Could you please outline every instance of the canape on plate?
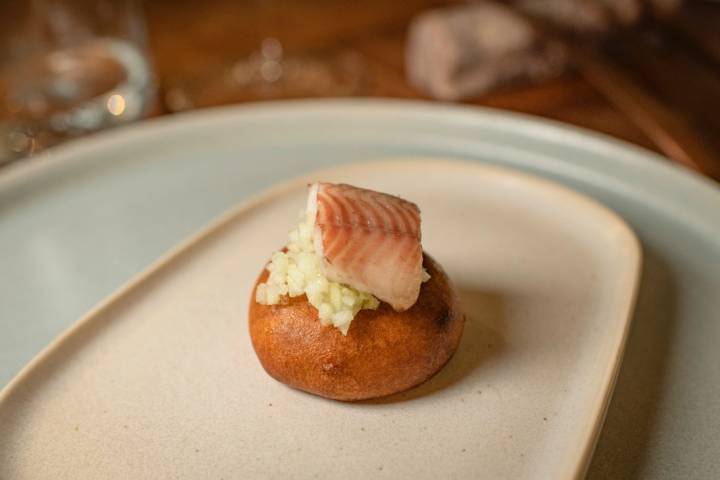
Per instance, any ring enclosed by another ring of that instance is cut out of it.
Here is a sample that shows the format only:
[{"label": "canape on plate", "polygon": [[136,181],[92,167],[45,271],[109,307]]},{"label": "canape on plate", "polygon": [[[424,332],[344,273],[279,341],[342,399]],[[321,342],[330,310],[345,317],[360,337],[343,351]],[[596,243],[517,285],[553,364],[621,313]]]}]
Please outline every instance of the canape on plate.
[{"label": "canape on plate", "polygon": [[457,349],[465,322],[453,287],[443,269],[421,249],[420,210],[415,204],[391,195],[341,184],[316,183],[309,187],[308,201],[297,228],[290,233],[290,243],[273,255],[257,281],[250,300],[249,325],[253,346],[262,365],[272,377],[292,387],[329,398],[348,401],[380,397],[405,390],[421,383],[440,370]]}]

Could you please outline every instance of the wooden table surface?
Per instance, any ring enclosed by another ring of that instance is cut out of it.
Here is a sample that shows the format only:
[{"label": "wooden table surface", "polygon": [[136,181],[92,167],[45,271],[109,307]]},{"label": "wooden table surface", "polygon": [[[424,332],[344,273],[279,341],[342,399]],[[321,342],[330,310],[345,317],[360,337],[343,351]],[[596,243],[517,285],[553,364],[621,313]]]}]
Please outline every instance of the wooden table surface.
[{"label": "wooden table surface", "polygon": [[[146,0],[144,7],[148,25],[150,49],[157,73],[162,112],[240,102],[248,99],[228,89],[209,87],[235,63],[247,58],[263,38],[271,36],[279,39],[289,54],[311,54],[318,58],[332,58],[340,53],[353,55],[360,62],[363,80],[362,87],[352,93],[359,96],[421,99],[426,97],[408,84],[403,71],[405,38],[408,24],[417,13],[448,2],[409,0],[402,2],[331,0],[307,0],[303,1],[273,0],[236,1],[228,0]],[[698,135],[712,163],[718,160],[720,124],[715,106],[720,107],[720,48],[720,28],[714,28],[708,18],[720,19],[718,8],[694,3],[691,8],[682,12],[672,31],[683,40],[670,39],[671,48],[662,45],[662,59],[657,55],[657,40],[647,35],[648,26],[623,36],[617,65],[631,65],[629,74],[673,116],[674,125],[681,123],[689,134]],[[662,131],[659,139],[645,118],[609,99],[608,92],[601,92],[585,73],[571,69],[560,77],[539,83],[509,86],[463,103],[529,113],[596,130],[667,155]],[[720,180],[719,165],[692,166],[710,176]],[[677,45],[689,43],[698,55],[684,56]],[[703,28],[686,28],[699,18],[710,25]],[[175,98],[180,90],[185,100],[179,108]],[[705,98],[717,92],[717,98]]]}]

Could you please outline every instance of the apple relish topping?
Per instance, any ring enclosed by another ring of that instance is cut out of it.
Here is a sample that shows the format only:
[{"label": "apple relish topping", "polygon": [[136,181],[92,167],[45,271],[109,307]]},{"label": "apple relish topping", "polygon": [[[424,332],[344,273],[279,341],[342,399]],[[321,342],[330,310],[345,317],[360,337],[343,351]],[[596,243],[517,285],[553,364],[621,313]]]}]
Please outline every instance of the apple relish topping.
[{"label": "apple relish topping", "polygon": [[267,282],[259,284],[256,290],[256,301],[261,304],[274,305],[282,303],[284,296],[297,297],[305,294],[309,303],[318,310],[320,322],[324,325],[332,325],[339,329],[342,333],[346,335],[352,321],[361,309],[378,309],[379,301],[373,295],[327,279],[322,273],[321,264],[322,259],[317,255],[314,245],[314,231],[315,211],[309,208],[307,212],[302,212],[299,225],[290,234],[290,240],[285,250],[274,253],[270,262],[266,267],[269,272]]}]

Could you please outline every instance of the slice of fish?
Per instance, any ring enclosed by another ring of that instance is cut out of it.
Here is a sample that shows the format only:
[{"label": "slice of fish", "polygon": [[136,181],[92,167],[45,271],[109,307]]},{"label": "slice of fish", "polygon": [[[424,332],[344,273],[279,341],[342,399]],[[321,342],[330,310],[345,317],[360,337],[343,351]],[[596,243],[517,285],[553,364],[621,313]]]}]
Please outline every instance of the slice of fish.
[{"label": "slice of fish", "polygon": [[329,279],[369,293],[388,303],[397,311],[407,310],[417,301],[423,276],[420,218],[419,208],[413,203],[391,195],[343,184],[315,183],[309,187],[308,212],[315,217],[314,234],[314,244],[316,252],[322,259],[323,274]]}]

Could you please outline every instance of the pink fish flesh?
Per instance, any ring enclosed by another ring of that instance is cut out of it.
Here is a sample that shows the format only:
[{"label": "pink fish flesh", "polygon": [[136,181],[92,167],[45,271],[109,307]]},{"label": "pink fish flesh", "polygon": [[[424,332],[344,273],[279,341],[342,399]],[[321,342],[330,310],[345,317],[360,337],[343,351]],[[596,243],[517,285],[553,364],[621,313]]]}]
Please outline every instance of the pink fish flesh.
[{"label": "pink fish flesh", "polygon": [[323,274],[330,280],[348,285],[358,290],[367,292],[388,303],[397,311],[407,310],[417,301],[422,281],[422,252],[419,208],[413,203],[391,195],[343,184],[317,183],[310,186],[308,205],[311,213],[315,210],[314,245],[317,253],[322,259]]}]

